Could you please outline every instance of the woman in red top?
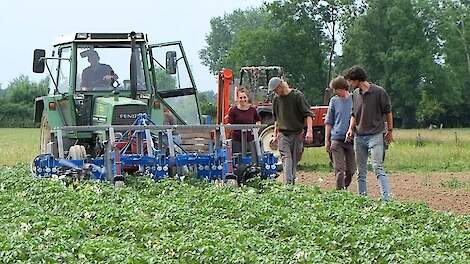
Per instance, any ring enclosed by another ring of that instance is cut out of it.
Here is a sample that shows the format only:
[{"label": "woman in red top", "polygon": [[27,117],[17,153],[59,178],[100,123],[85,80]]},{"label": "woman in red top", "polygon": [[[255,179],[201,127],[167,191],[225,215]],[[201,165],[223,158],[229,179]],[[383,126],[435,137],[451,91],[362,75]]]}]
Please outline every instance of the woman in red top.
[{"label": "woman in red top", "polygon": [[[261,119],[256,110],[249,102],[248,92],[244,88],[240,88],[237,93],[237,104],[230,108],[228,115],[228,124],[261,124]],[[241,130],[235,130],[231,132],[232,144],[232,148],[234,153],[236,152],[241,153]],[[247,145],[250,151],[254,154],[256,153],[255,147],[253,142],[254,138],[253,134],[250,132],[246,133],[247,141]]]}]

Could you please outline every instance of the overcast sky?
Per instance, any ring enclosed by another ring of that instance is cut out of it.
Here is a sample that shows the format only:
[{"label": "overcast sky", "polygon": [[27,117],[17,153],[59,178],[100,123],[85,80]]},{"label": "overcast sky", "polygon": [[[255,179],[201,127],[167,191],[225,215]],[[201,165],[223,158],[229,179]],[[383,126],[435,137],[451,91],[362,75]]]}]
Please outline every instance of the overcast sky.
[{"label": "overcast sky", "polygon": [[40,80],[47,75],[32,73],[32,55],[35,48],[46,49],[49,56],[53,42],[59,35],[77,32],[143,32],[148,34],[149,42],[154,43],[181,40],[192,68],[198,90],[206,90],[215,89],[216,84],[215,79],[209,72],[208,68],[202,65],[197,52],[206,45],[205,38],[210,29],[210,19],[231,12],[236,9],[261,6],[264,0],[206,0],[202,1],[188,0],[144,0],[140,1],[108,0],[90,0],[70,1],[48,0],[0,0],[0,30],[1,34],[0,55],[0,81],[3,89],[16,77],[22,74],[30,76],[32,80]]}]

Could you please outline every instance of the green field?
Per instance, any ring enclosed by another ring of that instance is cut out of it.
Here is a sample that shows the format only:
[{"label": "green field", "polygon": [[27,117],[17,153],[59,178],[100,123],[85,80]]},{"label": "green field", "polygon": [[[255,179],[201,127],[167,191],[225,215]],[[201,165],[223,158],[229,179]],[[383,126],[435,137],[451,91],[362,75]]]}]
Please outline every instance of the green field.
[{"label": "green field", "polygon": [[470,263],[470,217],[432,211],[425,204],[404,204],[397,202],[383,203],[347,192],[322,191],[317,187],[301,186],[286,186],[271,181],[256,183],[240,188],[228,186],[220,187],[202,182],[190,182],[182,183],[172,180],[156,182],[144,177],[130,178],[126,188],[116,189],[105,183],[84,182],[66,187],[61,181],[32,179],[27,166],[18,166],[14,168],[3,167],[0,171],[0,263],[245,263]]},{"label": "green field", "polygon": [[[470,171],[470,129],[447,129],[437,130],[420,129],[403,130],[397,129],[395,133],[395,142],[388,148],[385,166],[388,171],[409,171],[422,172],[441,171],[449,172]],[[14,165],[18,163],[29,163],[38,152],[39,146],[39,129],[18,129],[0,128],[0,150],[3,154],[0,158],[0,165]],[[323,147],[306,149],[303,160],[301,162],[302,168],[306,170],[330,171],[328,157]],[[418,134],[421,135],[417,141]]]},{"label": "green field", "polygon": [[10,166],[19,163],[30,163],[39,152],[39,129],[33,128],[0,128],[0,153],[2,153],[0,157],[0,165],[6,165]]},{"label": "green field", "polygon": [[[394,134],[395,140],[389,147],[386,156],[385,167],[387,171],[398,172],[396,171],[413,172],[430,172],[434,171],[449,172],[453,172],[470,171],[470,129],[444,129],[440,130],[416,129],[404,130],[397,129]],[[305,150],[304,156],[301,162],[302,168],[306,170],[329,171],[328,157],[324,148],[311,148]]]},{"label": "green field", "polygon": [[[2,157],[0,167],[0,263],[93,263],[100,262],[123,263],[470,263],[470,216],[433,211],[421,203],[382,202],[348,192],[324,191],[312,186],[285,186],[275,182],[253,182],[241,188],[223,187],[196,181],[182,183],[172,180],[156,182],[144,177],[129,176],[125,188],[115,189],[108,183],[81,182],[68,185],[58,180],[37,180],[32,178],[27,165],[38,152],[39,129],[0,129]],[[436,171],[470,171],[470,129],[449,129],[445,130],[397,130],[395,142],[387,152],[387,170],[427,172]],[[302,165],[303,169],[328,172],[330,168],[324,148],[314,148],[306,150]],[[460,182],[456,180],[445,182],[448,187],[459,188]],[[415,140],[419,132],[420,140]]]}]

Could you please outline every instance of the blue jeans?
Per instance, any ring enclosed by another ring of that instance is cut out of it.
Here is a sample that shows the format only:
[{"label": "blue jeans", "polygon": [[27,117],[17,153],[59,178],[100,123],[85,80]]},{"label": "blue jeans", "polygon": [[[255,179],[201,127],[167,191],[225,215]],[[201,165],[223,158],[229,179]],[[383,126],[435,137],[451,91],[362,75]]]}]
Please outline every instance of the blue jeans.
[{"label": "blue jeans", "polygon": [[367,165],[368,155],[370,151],[372,166],[373,170],[376,175],[380,185],[381,191],[382,199],[386,201],[390,200],[390,190],[387,176],[385,172],[383,167],[384,147],[384,139],[382,133],[372,135],[360,136],[356,135],[354,139],[354,148],[356,156],[356,162],[358,169],[358,191],[360,195],[367,195],[367,183],[366,179],[367,175]]}]

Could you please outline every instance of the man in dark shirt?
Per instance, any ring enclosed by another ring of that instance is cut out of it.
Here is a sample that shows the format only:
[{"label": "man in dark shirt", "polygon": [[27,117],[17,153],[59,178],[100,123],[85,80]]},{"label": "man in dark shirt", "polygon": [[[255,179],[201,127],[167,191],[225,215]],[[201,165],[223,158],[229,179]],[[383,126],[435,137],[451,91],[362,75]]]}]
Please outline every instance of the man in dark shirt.
[{"label": "man in dark shirt", "polygon": [[354,89],[353,98],[353,104],[349,129],[346,136],[350,139],[354,132],[354,147],[356,158],[356,162],[358,169],[358,192],[362,195],[367,195],[367,160],[370,151],[373,170],[379,181],[383,200],[388,201],[390,198],[390,190],[387,176],[383,168],[384,138],[383,134],[385,130],[385,120],[387,125],[387,131],[385,135],[385,141],[390,144],[393,140],[393,119],[390,99],[386,91],[381,87],[367,81],[367,74],[365,70],[358,66],[354,66],[346,71],[344,76],[347,80],[349,85]]},{"label": "man in dark shirt", "polygon": [[280,153],[283,165],[283,173],[286,184],[295,184],[296,165],[300,160],[303,152],[304,130],[305,123],[307,126],[307,130],[305,135],[306,143],[313,143],[313,115],[308,104],[305,99],[304,95],[298,90],[290,88],[287,83],[277,77],[270,79],[268,86],[270,90],[275,92],[275,96],[273,100],[273,114],[275,122],[275,139],[278,143]]},{"label": "man in dark shirt", "polygon": [[83,89],[93,89],[99,87],[107,87],[111,86],[112,82],[118,79],[118,77],[110,66],[106,64],[99,63],[100,58],[98,54],[95,50],[87,50],[81,53],[82,58],[83,57],[87,56],[90,66],[84,69],[81,76],[81,83],[80,87]]}]

